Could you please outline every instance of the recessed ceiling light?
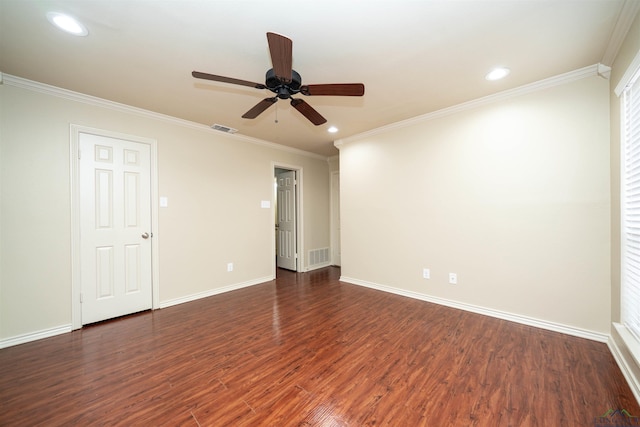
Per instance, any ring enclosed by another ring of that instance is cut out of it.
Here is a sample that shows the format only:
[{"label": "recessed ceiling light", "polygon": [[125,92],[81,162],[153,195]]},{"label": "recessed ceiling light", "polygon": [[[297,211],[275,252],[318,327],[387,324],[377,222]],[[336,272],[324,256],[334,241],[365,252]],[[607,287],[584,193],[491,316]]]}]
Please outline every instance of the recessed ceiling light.
[{"label": "recessed ceiling light", "polygon": [[328,128],[327,131],[331,133],[336,133],[338,130],[339,129],[334,126],[332,126]]},{"label": "recessed ceiling light", "polygon": [[60,29],[71,34],[78,36],[84,36],[88,35],[88,31],[86,27],[74,18],[68,15],[56,12],[47,12],[47,19],[54,25]]},{"label": "recessed ceiling light", "polygon": [[505,77],[510,73],[510,69],[502,67],[497,67],[499,68],[495,68],[488,73],[485,77],[486,80],[492,81],[501,79]]}]

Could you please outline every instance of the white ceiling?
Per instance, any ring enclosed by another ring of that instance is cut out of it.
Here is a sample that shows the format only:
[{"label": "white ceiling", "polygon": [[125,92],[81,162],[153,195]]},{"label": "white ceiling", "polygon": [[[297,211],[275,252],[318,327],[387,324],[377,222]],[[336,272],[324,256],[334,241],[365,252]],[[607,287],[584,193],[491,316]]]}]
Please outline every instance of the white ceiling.
[{"label": "white ceiling", "polygon": [[[329,156],[337,153],[332,141],[597,63],[611,57],[612,32],[625,12],[625,0],[506,0],[498,1],[406,0],[366,1],[344,0],[271,0],[146,1],[138,0],[0,0],[0,72],[207,125],[216,123],[238,129],[241,134]],[[313,126],[284,99],[252,121],[240,116],[271,93],[263,90],[191,78],[192,70],[264,83],[264,74],[271,66],[266,34],[269,30],[293,39],[293,68],[302,75],[303,84],[364,82],[366,89],[364,97],[303,97],[329,121],[325,125]],[[90,30],[87,37],[73,37],[53,27],[45,18],[48,11],[66,12],[78,18]],[[484,80],[484,75],[497,64],[511,68],[510,76],[494,83]],[[337,135],[326,132],[330,124],[339,127]]]}]

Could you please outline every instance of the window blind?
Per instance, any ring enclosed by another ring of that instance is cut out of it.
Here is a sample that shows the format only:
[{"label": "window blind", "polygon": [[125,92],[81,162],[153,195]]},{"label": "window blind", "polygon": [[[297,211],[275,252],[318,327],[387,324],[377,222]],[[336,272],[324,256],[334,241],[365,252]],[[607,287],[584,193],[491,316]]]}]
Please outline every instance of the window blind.
[{"label": "window blind", "polygon": [[623,123],[622,130],[624,141],[623,158],[622,217],[622,273],[621,296],[621,321],[640,342],[640,77],[640,70],[637,70],[630,82],[623,91],[622,107],[622,117]]}]

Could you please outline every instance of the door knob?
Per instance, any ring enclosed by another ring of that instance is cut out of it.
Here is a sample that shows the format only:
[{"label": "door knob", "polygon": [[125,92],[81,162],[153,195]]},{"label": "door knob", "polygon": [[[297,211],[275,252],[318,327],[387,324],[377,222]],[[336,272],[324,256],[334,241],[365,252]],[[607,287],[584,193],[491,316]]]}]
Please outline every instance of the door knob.
[{"label": "door knob", "polygon": [[141,236],[143,239],[147,239],[149,238],[149,234],[146,232],[141,235]]}]

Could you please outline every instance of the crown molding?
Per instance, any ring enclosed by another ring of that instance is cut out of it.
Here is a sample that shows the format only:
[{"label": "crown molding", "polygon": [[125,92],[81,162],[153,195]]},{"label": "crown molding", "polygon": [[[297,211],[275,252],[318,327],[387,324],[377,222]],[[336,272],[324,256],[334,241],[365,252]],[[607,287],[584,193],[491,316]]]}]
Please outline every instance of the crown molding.
[{"label": "crown molding", "polygon": [[340,150],[344,145],[354,141],[408,127],[473,109],[493,103],[513,98],[527,94],[585,78],[600,75],[606,77],[602,73],[603,69],[599,63],[586,67],[515,88],[446,108],[405,120],[357,134],[347,138],[336,140],[333,145]]},{"label": "crown molding", "polygon": [[616,22],[612,31],[604,54],[601,61],[605,65],[611,66],[615,59],[636,16],[640,11],[640,0],[625,0],[622,5]]},{"label": "crown molding", "polygon": [[64,99],[125,113],[156,120],[188,128],[211,133],[224,138],[243,141],[249,143],[325,161],[327,157],[314,153],[247,136],[240,134],[230,134],[217,131],[206,125],[147,110],[72,91],[65,89],[7,74],[0,73],[1,78],[0,80],[3,84]]}]

